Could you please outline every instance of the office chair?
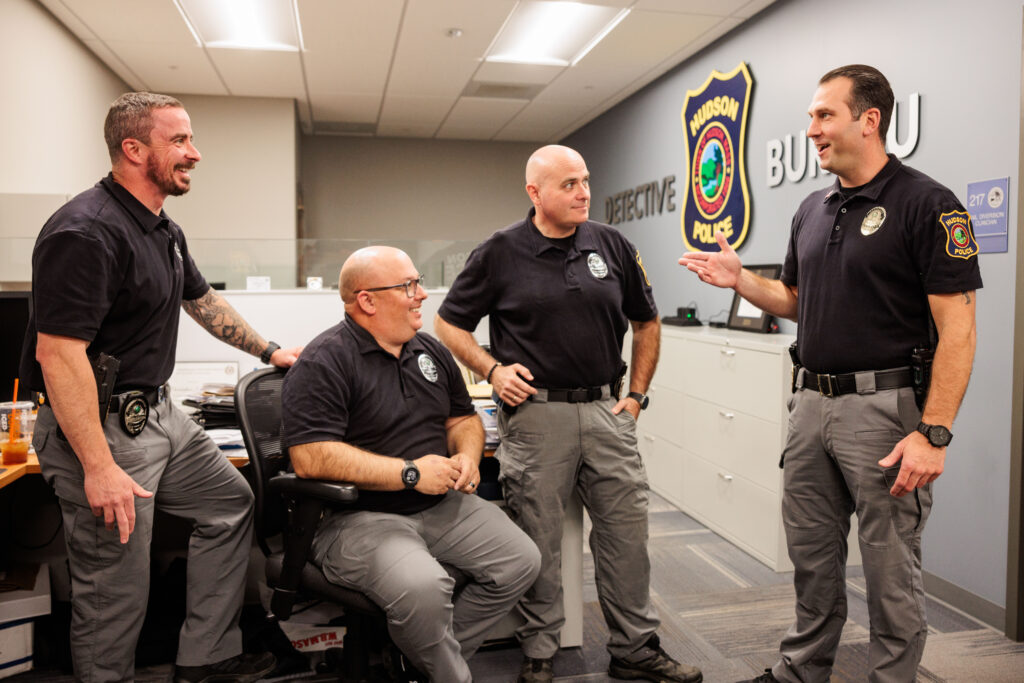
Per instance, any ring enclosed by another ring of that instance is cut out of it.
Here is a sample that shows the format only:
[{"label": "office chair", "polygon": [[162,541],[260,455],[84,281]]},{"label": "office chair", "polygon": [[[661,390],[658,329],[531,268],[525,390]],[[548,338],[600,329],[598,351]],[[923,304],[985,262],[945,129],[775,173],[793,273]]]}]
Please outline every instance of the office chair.
[{"label": "office chair", "polygon": [[[278,620],[285,621],[291,616],[293,606],[299,598],[325,600],[339,605],[344,609],[346,630],[342,650],[341,675],[343,681],[367,681],[370,675],[369,652],[371,648],[387,647],[386,617],[381,609],[363,594],[329,582],[319,568],[307,561],[315,532],[326,507],[350,503],[358,498],[358,490],[353,484],[303,479],[288,471],[288,457],[282,441],[281,392],[285,371],[277,368],[256,370],[241,378],[235,390],[235,400],[238,419],[252,470],[249,477],[255,498],[255,537],[266,559],[267,584],[273,589],[271,612]],[[272,549],[272,543],[279,534],[282,538],[283,550]]]}]

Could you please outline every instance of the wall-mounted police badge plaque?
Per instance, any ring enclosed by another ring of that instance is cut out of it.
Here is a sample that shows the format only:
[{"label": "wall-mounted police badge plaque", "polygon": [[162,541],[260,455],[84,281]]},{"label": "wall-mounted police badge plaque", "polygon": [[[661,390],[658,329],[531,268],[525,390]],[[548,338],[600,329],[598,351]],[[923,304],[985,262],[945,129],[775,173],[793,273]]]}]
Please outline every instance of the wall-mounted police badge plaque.
[{"label": "wall-mounted police badge plaque", "polygon": [[681,115],[687,146],[687,180],[683,185],[684,197],[681,228],[684,243],[690,251],[719,251],[714,234],[721,230],[734,250],[741,245],[747,234],[750,217],[750,200],[745,162],[746,125],[753,82],[745,62],[726,75],[714,70],[700,89],[687,91]]},{"label": "wall-mounted police badge plaque", "polygon": [[587,263],[589,270],[593,276],[599,279],[602,279],[606,277],[608,273],[608,267],[602,256],[594,251],[587,256]]},{"label": "wall-mounted police badge plaque", "polygon": [[436,382],[438,378],[438,372],[435,364],[431,357],[424,353],[418,356],[418,366],[423,376],[430,382]]},{"label": "wall-mounted police badge plaque", "polygon": [[979,247],[973,233],[970,215],[962,210],[940,214],[939,221],[947,233],[946,251],[949,256],[966,260],[971,258],[979,253]]}]

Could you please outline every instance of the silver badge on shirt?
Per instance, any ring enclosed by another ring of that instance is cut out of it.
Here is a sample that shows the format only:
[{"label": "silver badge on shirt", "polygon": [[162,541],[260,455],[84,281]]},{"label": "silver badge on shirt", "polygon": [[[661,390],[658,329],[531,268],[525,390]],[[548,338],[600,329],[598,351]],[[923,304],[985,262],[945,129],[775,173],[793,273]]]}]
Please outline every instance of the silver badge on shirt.
[{"label": "silver badge on shirt", "polygon": [[176,241],[173,243],[174,251],[180,262],[183,262],[183,256],[179,245]]},{"label": "silver badge on shirt", "polygon": [[419,368],[424,377],[431,382],[436,382],[438,378],[438,372],[434,362],[427,354],[421,354],[418,359]]},{"label": "silver badge on shirt", "polygon": [[872,235],[880,229],[886,218],[886,212],[884,208],[880,206],[876,206],[869,210],[862,222],[860,229],[861,233],[866,236]]},{"label": "silver badge on shirt", "polygon": [[601,255],[593,251],[587,258],[587,264],[590,271],[593,276],[599,279],[602,279],[606,277],[608,273],[608,267]]}]

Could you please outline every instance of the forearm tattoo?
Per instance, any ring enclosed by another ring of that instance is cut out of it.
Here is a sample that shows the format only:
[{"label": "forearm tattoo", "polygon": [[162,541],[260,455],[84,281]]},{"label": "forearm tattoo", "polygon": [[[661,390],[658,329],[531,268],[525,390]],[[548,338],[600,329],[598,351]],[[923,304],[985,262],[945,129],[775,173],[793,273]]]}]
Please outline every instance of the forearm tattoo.
[{"label": "forearm tattoo", "polygon": [[266,347],[266,343],[231,306],[211,289],[199,299],[183,301],[182,306],[191,317],[214,336],[230,345],[258,357]]}]

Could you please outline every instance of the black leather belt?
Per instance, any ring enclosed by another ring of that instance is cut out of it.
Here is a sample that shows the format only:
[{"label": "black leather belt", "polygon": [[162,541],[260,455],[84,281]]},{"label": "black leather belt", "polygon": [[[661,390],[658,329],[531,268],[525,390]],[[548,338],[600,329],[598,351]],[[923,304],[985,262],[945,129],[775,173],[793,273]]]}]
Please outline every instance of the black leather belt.
[{"label": "black leather belt", "polygon": [[601,399],[604,387],[600,387],[567,389],[547,389],[547,402],[582,403],[592,402]]},{"label": "black leather belt", "polygon": [[128,395],[136,392],[141,391],[149,406],[153,407],[163,402],[167,398],[166,385],[157,388],[132,390],[116,394],[112,396],[109,404],[109,414],[119,414],[122,403]]},{"label": "black leather belt", "polygon": [[[857,373],[837,374],[816,374],[803,368],[802,388],[817,391],[824,396],[831,397],[858,392],[856,379]],[[878,391],[913,386],[912,372],[908,367],[898,369],[878,371],[874,372],[874,389]]]}]

